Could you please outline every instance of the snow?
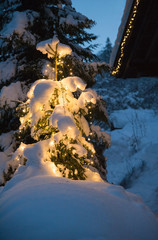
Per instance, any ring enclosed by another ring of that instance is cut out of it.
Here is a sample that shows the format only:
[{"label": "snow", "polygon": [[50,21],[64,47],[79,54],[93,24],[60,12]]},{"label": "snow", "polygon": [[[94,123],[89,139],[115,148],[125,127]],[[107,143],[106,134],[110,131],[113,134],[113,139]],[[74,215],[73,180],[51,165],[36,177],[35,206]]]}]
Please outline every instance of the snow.
[{"label": "snow", "polygon": [[73,154],[78,153],[79,157],[81,157],[85,155],[86,157],[87,151],[81,144],[70,144],[69,143],[68,148],[72,149],[70,148],[74,148],[73,153]]},{"label": "snow", "polygon": [[[69,46],[61,43],[60,42],[56,35],[53,35],[55,36],[51,39],[46,40],[38,43],[36,48],[44,54],[48,54],[48,58],[52,58],[52,55],[55,55],[56,50],[57,52],[58,53],[60,57],[64,57],[64,56],[69,54],[70,56],[72,51],[71,48]],[[50,53],[51,51],[51,55]]]},{"label": "snow", "polygon": [[1,90],[0,95],[0,106],[2,107],[7,106],[12,108],[16,106],[17,106],[17,102],[18,100],[20,101],[24,100],[26,95],[25,94],[25,89],[22,88],[22,85],[19,81],[15,83],[11,83],[9,86],[6,87],[5,85]]},{"label": "snow", "polygon": [[88,123],[84,116],[81,116],[81,118],[77,120],[80,122],[80,123],[83,129],[83,133],[84,132],[86,136],[89,136],[90,132],[89,124]]},{"label": "snow", "polygon": [[4,178],[4,174],[3,173],[8,171],[9,163],[11,159],[11,157],[13,150],[14,145],[12,144],[13,138],[13,134],[14,132],[12,131],[10,132],[1,134],[0,137],[0,150],[1,148],[0,155],[0,185],[4,183],[5,182]]},{"label": "snow", "polygon": [[9,58],[9,59],[3,62],[0,62],[0,83],[4,83],[8,80],[10,80],[10,78],[14,77],[16,72],[17,60],[14,58]]},{"label": "snow", "polygon": [[57,105],[54,109],[54,110],[52,114],[49,119],[50,119],[50,123],[51,123],[53,127],[57,127],[62,134],[63,135],[67,134],[67,135],[73,139],[77,138],[79,134],[79,130],[78,130],[74,121],[74,119],[73,114],[66,110],[63,106]]},{"label": "snow", "polygon": [[10,132],[1,134],[0,137],[0,147],[6,151],[10,146],[12,142],[13,135],[13,131]]},{"label": "snow", "polygon": [[[54,140],[52,138],[30,145],[21,144],[19,148],[14,155],[15,161],[14,165],[19,166],[14,176],[4,187],[1,187],[0,200],[0,238],[4,240],[14,239],[18,240],[25,239],[52,239],[101,240],[120,240],[124,239],[135,240],[156,240],[158,236],[158,220],[148,207],[142,202],[140,197],[126,191],[121,187],[103,182],[96,171],[91,167],[85,171],[89,181],[72,181],[61,177],[61,174],[53,163],[47,160],[47,155],[48,149],[54,148]],[[116,184],[120,183],[133,167],[136,169],[135,174],[130,180],[130,185],[127,187],[128,191],[141,195],[146,204],[151,207],[154,212],[157,212],[157,202],[158,197],[157,190],[158,163],[157,159],[158,153],[158,129],[157,127],[158,117],[153,110],[138,110],[128,109],[113,112],[110,117],[113,122],[115,128],[121,128],[111,132],[112,138],[112,147],[105,153],[108,157],[108,180]],[[38,98],[38,94],[41,88],[48,90],[45,84],[45,80],[40,80],[33,84],[32,89],[29,93],[30,99],[34,96]],[[3,135],[0,141],[1,145],[7,146],[11,140],[11,136]],[[5,168],[8,161],[4,152],[1,156],[1,171]],[[85,149],[80,145],[76,143],[75,150],[80,152],[81,156],[86,154]],[[25,166],[21,166],[23,160],[18,157],[23,154],[28,159]],[[96,132],[100,135],[100,129],[95,125]],[[37,84],[42,84],[37,92]],[[50,87],[53,81],[47,80]],[[80,141],[84,144],[85,138]],[[145,161],[145,168],[142,166]]]},{"label": "snow", "polygon": [[60,25],[65,24],[76,26],[77,26],[79,21],[74,19],[72,15],[68,14],[69,15],[65,18],[60,18],[60,24],[59,22]]},{"label": "snow", "polygon": [[55,88],[58,88],[58,84],[60,83],[47,79],[49,80],[46,80],[40,79],[33,84],[27,95],[29,98],[30,96],[30,109],[31,113],[32,125],[33,125],[45,114],[44,111],[42,111],[44,105],[45,110],[49,110],[50,109],[50,105],[49,100],[51,97],[53,93]]},{"label": "snow", "polygon": [[78,89],[83,90],[81,91],[85,90],[86,86],[86,85],[81,78],[74,76],[72,77],[68,77],[63,79],[62,82],[65,88],[71,90],[69,91],[74,92]]},{"label": "snow", "polygon": [[122,18],[121,23],[119,27],[117,36],[114,47],[113,47],[110,59],[110,66],[113,67],[116,56],[121,42],[122,38],[126,25],[126,23],[127,23],[130,11],[133,4],[133,0],[127,0],[126,3],[124,11]]},{"label": "snow", "polygon": [[16,33],[23,37],[23,40],[28,41],[34,43],[36,42],[35,37],[28,31],[26,31],[26,28],[30,25],[32,25],[35,18],[39,16],[38,13],[33,11],[27,10],[28,11],[21,12],[17,11],[13,12],[12,20],[7,24],[4,27],[0,32],[0,33],[3,37],[4,38],[8,38],[14,34],[15,33]]},{"label": "snow", "polygon": [[111,138],[110,134],[109,134],[106,132],[101,131],[101,128],[99,126],[93,125],[91,127],[92,130],[94,134],[95,133],[99,141],[100,138],[104,139],[104,143],[105,141],[109,147],[111,143]]},{"label": "snow", "polygon": [[15,32],[21,35],[23,34],[24,30],[27,26],[28,25],[27,20],[26,12],[20,12],[16,11],[13,13],[13,17],[10,23],[7,24],[4,28],[3,30],[2,28],[2,34],[6,37],[8,37],[14,33],[12,32]]},{"label": "snow", "polygon": [[4,172],[6,168],[7,170],[8,163],[8,159],[7,155],[3,152],[0,152],[0,184],[4,182],[3,172]]},{"label": "snow", "polygon": [[[81,115],[79,111],[81,107],[85,109],[85,116],[88,110],[87,102],[92,102],[94,105],[99,97],[95,91],[88,89],[85,90],[86,84],[78,77],[67,77],[60,81],[56,81],[48,79],[39,79],[32,85],[27,95],[29,99],[23,105],[23,107],[28,109],[27,114],[19,119],[21,123],[19,130],[21,132],[26,126],[30,126],[31,130],[31,137],[37,141],[41,140],[40,136],[44,134],[50,138],[45,141],[41,141],[29,146],[20,145],[20,146],[13,155],[12,160],[14,170],[19,169],[22,163],[23,165],[26,159],[28,164],[35,161],[37,165],[44,167],[52,165],[53,176],[61,175],[61,164],[54,165],[51,161],[53,157],[58,157],[58,153],[61,143],[65,149],[71,149],[74,154],[74,158],[84,157],[86,164],[83,165],[86,179],[94,181],[102,181],[102,180],[98,172],[95,168],[93,159],[95,151],[92,143],[90,143],[90,129],[87,120]],[[38,129],[36,124],[40,124],[39,120],[43,121],[43,117],[46,117],[46,126],[44,129],[40,128]],[[75,96],[71,93],[75,91],[79,88],[78,94],[80,94],[80,98],[75,98]],[[107,135],[100,131],[99,133],[103,140],[106,140]],[[69,169],[65,167],[66,177],[69,177]],[[89,166],[93,164],[93,168]],[[82,101],[82,107],[81,104],[81,99]],[[97,159],[95,159],[96,163]]]},{"label": "snow", "polygon": [[124,239],[133,240],[156,240],[158,235],[158,221],[151,211],[147,208],[139,197],[125,191],[122,187],[116,186],[106,183],[97,183],[81,181],[74,181],[62,178],[55,178],[49,175],[35,171],[30,175],[23,172],[12,179],[3,189],[0,196],[0,220],[1,224],[0,229],[0,238],[4,240],[14,239],[19,240],[37,239],[39,240],[48,239],[91,240],[120,240]]},{"label": "snow", "polygon": [[[31,113],[32,125],[34,125],[43,115],[44,117],[43,105],[45,111],[50,110],[50,104],[49,99],[50,101],[51,97],[55,90],[58,90],[60,95],[59,100],[59,104],[63,106],[64,103],[63,96],[61,89],[62,86],[66,89],[70,90],[67,95],[67,99],[71,100],[70,101],[70,107],[71,107],[70,111],[78,111],[79,107],[77,103],[77,99],[74,99],[72,95],[71,92],[73,92],[77,90],[77,88],[84,90],[86,86],[86,84],[78,77],[68,77],[63,79],[63,80],[59,82],[48,79],[47,80],[43,79],[40,79],[35,82],[31,87],[27,95],[30,100],[30,109]],[[73,98],[73,102],[72,99],[72,97]]]},{"label": "snow", "polygon": [[78,100],[80,108],[84,108],[84,107],[86,103],[90,103],[91,101],[91,103],[96,104],[97,97],[96,92],[90,89],[87,89],[83,92],[82,92]]},{"label": "snow", "polygon": [[59,24],[61,25],[68,24],[66,25],[78,26],[80,22],[81,23],[84,22],[86,19],[86,17],[81,14],[77,13],[75,14],[72,12],[69,14],[64,18],[61,17],[60,20]]},{"label": "snow", "polygon": [[131,109],[127,109],[125,110],[121,110],[115,111],[111,114],[110,118],[114,125],[116,129],[111,132],[111,147],[106,151],[106,155],[108,159],[107,164],[108,175],[107,176],[109,182],[116,184],[122,184],[127,190],[137,194],[141,196],[147,205],[156,213],[158,213],[158,192],[157,194],[158,186],[158,137],[158,116],[153,110]]}]

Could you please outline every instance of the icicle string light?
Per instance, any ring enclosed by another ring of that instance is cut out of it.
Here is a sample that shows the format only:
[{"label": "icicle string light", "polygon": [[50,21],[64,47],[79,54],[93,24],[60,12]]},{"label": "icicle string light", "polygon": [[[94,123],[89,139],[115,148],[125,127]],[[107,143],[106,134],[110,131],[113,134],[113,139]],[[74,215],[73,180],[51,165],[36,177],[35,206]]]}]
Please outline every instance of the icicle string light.
[{"label": "icicle string light", "polygon": [[137,14],[138,6],[141,0],[136,0],[134,5],[132,14],[130,20],[128,24],[128,26],[123,38],[122,42],[120,46],[121,46],[120,51],[120,57],[118,59],[116,68],[113,70],[111,74],[114,76],[118,74],[119,71],[122,64],[122,61],[124,56],[124,52],[126,44],[127,41],[129,37],[134,25],[133,25],[135,18]]}]

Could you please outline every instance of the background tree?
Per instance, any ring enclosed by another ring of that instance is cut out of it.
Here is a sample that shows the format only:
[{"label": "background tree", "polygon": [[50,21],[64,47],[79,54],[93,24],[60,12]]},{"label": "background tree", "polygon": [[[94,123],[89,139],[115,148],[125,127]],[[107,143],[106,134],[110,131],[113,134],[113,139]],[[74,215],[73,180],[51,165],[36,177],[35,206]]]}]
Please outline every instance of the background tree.
[{"label": "background tree", "polygon": [[110,61],[110,57],[112,52],[112,44],[109,37],[106,39],[106,43],[104,48],[103,49],[99,54],[99,56],[100,60],[106,62],[108,65]]}]

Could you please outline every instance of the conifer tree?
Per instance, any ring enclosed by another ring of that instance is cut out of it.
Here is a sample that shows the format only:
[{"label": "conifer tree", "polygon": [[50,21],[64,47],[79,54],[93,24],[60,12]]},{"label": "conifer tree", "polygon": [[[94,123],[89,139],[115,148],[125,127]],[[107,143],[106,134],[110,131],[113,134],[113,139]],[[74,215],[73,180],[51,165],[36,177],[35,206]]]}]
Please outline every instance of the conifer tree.
[{"label": "conifer tree", "polygon": [[106,180],[106,159],[97,155],[97,143],[104,145],[105,150],[110,144],[110,138],[108,134],[101,130],[99,126],[94,125],[95,116],[94,112],[98,109],[104,116],[107,121],[107,116],[106,111],[100,100],[100,98],[93,89],[86,88],[86,84],[80,77],[74,76],[58,79],[58,71],[62,72],[64,70],[62,61],[60,60],[66,55],[71,55],[72,51],[70,47],[60,42],[56,35],[51,39],[39,42],[36,48],[44,54],[48,53],[48,58],[54,60],[53,72],[52,79],[41,79],[36,81],[32,86],[27,95],[28,99],[26,102],[18,107],[20,117],[21,125],[16,135],[20,145],[13,156],[14,167],[18,168],[19,164],[25,163],[24,159],[32,161],[29,151],[30,145],[27,147],[28,139],[24,139],[28,133],[28,129],[30,129],[30,139],[36,142],[32,144],[34,150],[40,143],[40,157],[37,157],[35,161],[43,163],[45,161],[49,161],[53,162],[52,169],[54,176],[61,176],[77,180],[84,180],[98,171],[103,179]]},{"label": "conifer tree", "polygon": [[[94,22],[75,10],[72,5],[71,0],[52,0],[38,1],[16,0],[5,0],[0,3],[0,16],[1,20],[0,31],[0,61],[1,59],[0,68],[1,77],[0,80],[1,87],[0,98],[1,102],[0,109],[0,124],[1,134],[0,139],[4,137],[8,139],[7,144],[2,144],[1,149],[7,160],[4,168],[5,178],[8,179],[15,169],[10,166],[11,152],[17,148],[17,138],[14,136],[20,124],[16,113],[16,109],[21,103],[27,99],[27,93],[33,82],[37,79],[53,79],[55,72],[55,58],[49,58],[48,53],[43,54],[35,48],[39,42],[52,38],[53,33],[57,35],[62,44],[66,44],[71,48],[72,52],[61,57],[58,63],[58,69],[56,78],[60,80],[69,76],[76,76],[81,78],[87,86],[91,86],[95,81],[95,75],[109,68],[105,64],[92,62],[97,58],[92,52],[93,45],[90,44],[92,40],[96,39],[96,36],[85,31],[94,25]],[[27,143],[32,143],[36,141],[30,134],[30,128],[28,126],[20,140]],[[96,114],[100,119],[105,120],[104,114]],[[105,104],[98,100],[97,104],[100,108]],[[90,43],[89,47],[84,47],[85,42]],[[98,155],[102,159],[101,155],[98,150]],[[96,143],[96,147],[100,144]]]},{"label": "conifer tree", "polygon": [[[90,86],[95,82],[95,75],[102,72],[102,70],[108,68],[103,64],[95,63],[92,64],[96,57],[92,52],[93,45],[90,44],[92,40],[96,39],[96,36],[85,31],[90,28],[96,23],[79,13],[73,8],[71,0],[41,0],[37,1],[19,0],[3,0],[0,4],[0,16],[1,20],[0,31],[0,70],[1,74],[0,85],[2,89],[1,94],[3,99],[0,106],[2,115],[0,120],[2,132],[6,132],[17,128],[18,124],[17,118],[14,116],[16,106],[22,101],[26,99],[26,93],[30,86],[35,80],[44,77],[49,77],[49,72],[45,73],[45,67],[48,63],[47,56],[42,54],[36,50],[36,44],[40,41],[51,38],[55,30],[61,42],[70,46],[74,54],[65,57],[63,64],[63,76],[66,77],[72,73],[80,77]],[[18,95],[13,99],[4,97],[6,89],[3,89],[4,86],[10,87],[11,82],[15,91],[22,92],[22,94]],[[85,42],[89,42],[89,47],[84,47]],[[60,70],[57,74],[60,75]]]},{"label": "conifer tree", "polygon": [[112,44],[109,37],[106,39],[106,43],[105,46],[101,52],[99,53],[99,57],[101,61],[105,61],[108,65],[110,61],[110,57],[112,52]]}]

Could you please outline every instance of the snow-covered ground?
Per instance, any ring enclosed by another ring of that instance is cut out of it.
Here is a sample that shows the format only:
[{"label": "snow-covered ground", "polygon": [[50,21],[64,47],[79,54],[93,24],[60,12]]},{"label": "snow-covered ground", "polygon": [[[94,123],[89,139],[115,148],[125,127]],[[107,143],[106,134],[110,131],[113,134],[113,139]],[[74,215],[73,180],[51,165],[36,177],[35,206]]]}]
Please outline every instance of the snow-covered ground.
[{"label": "snow-covered ground", "polygon": [[110,118],[114,125],[116,129],[111,132],[111,147],[106,153],[108,159],[107,163],[108,173],[108,181],[115,184],[120,184],[126,188],[129,191],[140,195],[147,205],[156,213],[158,213],[158,115],[152,110],[145,110],[127,109],[125,110],[121,110],[115,111],[111,114]]},{"label": "snow-covered ground", "polygon": [[158,78],[145,77],[137,78],[122,79],[110,78],[107,74],[104,79],[98,79],[95,88],[100,95],[102,95],[106,102],[110,120],[112,122],[114,130],[110,131],[111,137],[111,147],[104,153],[108,157],[107,166],[108,173],[107,178],[110,183],[118,184],[124,186],[129,191],[137,194],[142,197],[143,201],[151,208],[154,213],[158,214]]},{"label": "snow-covered ground", "polygon": [[2,191],[0,201],[0,239],[7,240],[13,239],[16,240],[41,240],[45,239],[64,240],[120,240],[124,239],[133,240],[156,240],[158,235],[158,221],[152,212],[144,204],[138,196],[126,192],[122,187],[100,182],[76,181],[70,180],[63,178],[53,177],[49,174],[45,174],[42,170],[34,169],[30,166],[24,167],[23,172],[18,174],[8,182]]},{"label": "snow-covered ground", "polygon": [[[133,80],[132,92],[130,86],[130,80],[124,81],[124,80],[108,82],[106,78],[103,82],[108,87],[104,89],[97,87],[109,104],[110,121],[113,123],[114,130],[110,132],[112,139],[111,147],[104,153],[108,158],[107,164],[108,172],[108,181],[113,184],[101,182],[97,176],[96,180],[100,182],[88,181],[74,181],[54,176],[53,171],[49,163],[37,164],[37,158],[34,153],[31,158],[35,161],[28,161],[25,166],[20,167],[13,178],[0,190],[0,239],[5,240],[19,240],[23,239],[38,240],[48,239],[85,240],[120,240],[124,239],[133,240],[158,240],[158,218],[154,215],[158,213],[158,115],[156,109],[156,98],[147,105],[149,96],[156,96],[156,91],[157,79],[152,79],[149,92],[144,82],[148,79],[139,80],[139,86],[136,87],[137,80]],[[5,157],[12,151],[12,145],[10,150],[9,146],[12,140],[12,133],[1,135],[0,144],[4,151],[2,165],[6,164],[9,159]],[[151,109],[146,109],[148,105]],[[99,84],[103,86],[101,82]]]}]

